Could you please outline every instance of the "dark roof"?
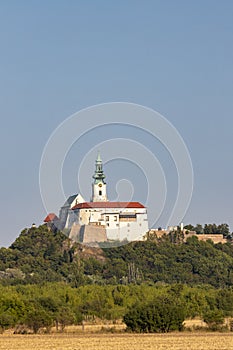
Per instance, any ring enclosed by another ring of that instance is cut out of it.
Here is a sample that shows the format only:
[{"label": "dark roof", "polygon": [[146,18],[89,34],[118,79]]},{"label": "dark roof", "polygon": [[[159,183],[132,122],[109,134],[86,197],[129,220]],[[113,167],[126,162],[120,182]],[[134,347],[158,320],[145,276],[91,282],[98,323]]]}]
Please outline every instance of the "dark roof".
[{"label": "dark roof", "polygon": [[54,213],[49,213],[45,219],[44,218],[44,222],[49,223],[47,222],[51,222],[59,219],[58,218]]},{"label": "dark roof", "polygon": [[68,198],[64,204],[63,207],[70,206],[75,199],[78,195],[79,194],[75,194],[69,197]]},{"label": "dark roof", "polygon": [[100,208],[146,208],[141,203],[137,202],[83,202],[85,203],[80,203],[71,208],[74,210],[77,209],[81,209]]}]

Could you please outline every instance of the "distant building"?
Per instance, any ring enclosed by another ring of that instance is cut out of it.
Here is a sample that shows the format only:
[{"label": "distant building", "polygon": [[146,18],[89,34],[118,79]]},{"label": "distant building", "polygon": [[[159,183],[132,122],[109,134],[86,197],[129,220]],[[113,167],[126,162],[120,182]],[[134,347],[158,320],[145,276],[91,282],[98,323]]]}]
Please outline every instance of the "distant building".
[{"label": "distant building", "polygon": [[187,231],[185,235],[185,241],[190,237],[195,236],[201,241],[206,241],[211,240],[214,244],[223,243],[221,244],[227,243],[227,239],[225,238],[224,238],[223,234],[198,234],[194,231]]},{"label": "distant building", "polygon": [[67,221],[69,221],[68,214],[70,209],[79,204],[85,202],[85,201],[81,195],[80,194],[76,194],[69,197],[61,208],[59,213],[60,225],[60,229],[67,228],[68,228],[68,224]]},{"label": "distant building", "polygon": [[44,220],[45,223],[47,224],[48,228],[54,231],[58,229],[60,226],[60,219],[53,213],[49,213],[51,214],[48,214]]},{"label": "distant building", "polygon": [[170,234],[171,233],[179,232],[183,234],[183,242],[186,242],[188,238],[195,236],[196,237],[201,241],[205,241],[212,240],[214,244],[221,243],[223,243],[222,244],[227,242],[227,239],[221,234],[197,234],[196,231],[190,231],[186,229],[185,229],[182,224],[180,227],[176,226],[172,227],[171,225],[167,230],[165,229],[150,229],[147,234],[145,238],[153,239],[154,238],[158,239]]},{"label": "distant building", "polygon": [[70,230],[69,237],[77,241],[87,243],[109,241],[128,241],[143,240],[143,237],[148,230],[148,225],[147,210],[145,206],[138,202],[114,202],[108,201],[107,192],[107,186],[105,180],[105,175],[103,169],[102,161],[99,153],[95,165],[95,172],[93,176],[92,191],[92,197],[90,202],[86,202],[80,194],[70,196],[60,210],[59,217],[59,221],[60,228]]}]

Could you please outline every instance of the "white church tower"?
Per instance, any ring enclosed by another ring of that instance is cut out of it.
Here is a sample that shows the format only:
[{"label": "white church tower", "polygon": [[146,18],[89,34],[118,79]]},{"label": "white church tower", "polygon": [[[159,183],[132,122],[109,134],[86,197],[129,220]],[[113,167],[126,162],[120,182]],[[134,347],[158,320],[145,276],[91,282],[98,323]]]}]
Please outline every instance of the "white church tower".
[{"label": "white church tower", "polygon": [[101,161],[100,153],[98,153],[95,166],[96,166],[95,172],[93,176],[94,181],[92,185],[92,197],[91,201],[94,202],[108,202],[106,189],[105,176],[103,170],[102,159]]}]

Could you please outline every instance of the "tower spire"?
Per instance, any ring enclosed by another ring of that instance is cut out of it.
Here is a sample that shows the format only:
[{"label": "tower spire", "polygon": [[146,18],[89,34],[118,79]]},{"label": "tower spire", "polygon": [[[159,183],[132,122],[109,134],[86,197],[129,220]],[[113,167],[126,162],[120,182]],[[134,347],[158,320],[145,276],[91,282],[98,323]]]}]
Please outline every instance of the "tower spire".
[{"label": "tower spire", "polygon": [[105,175],[103,169],[102,159],[101,158],[100,153],[98,150],[97,158],[95,162],[95,172],[93,176],[94,182],[93,180],[92,189],[92,201],[95,202],[104,201],[108,201],[107,197],[106,188]]},{"label": "tower spire", "polygon": [[96,184],[100,183],[101,181],[104,185],[105,183],[105,175],[103,171],[103,166],[102,161],[99,150],[98,152],[97,159],[96,158],[95,167],[95,172],[93,176],[94,182]]}]

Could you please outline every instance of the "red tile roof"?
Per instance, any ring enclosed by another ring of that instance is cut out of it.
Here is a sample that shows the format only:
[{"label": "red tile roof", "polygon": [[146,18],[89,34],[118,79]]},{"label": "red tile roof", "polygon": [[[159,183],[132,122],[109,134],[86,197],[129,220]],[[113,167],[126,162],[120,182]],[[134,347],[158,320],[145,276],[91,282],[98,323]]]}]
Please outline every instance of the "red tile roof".
[{"label": "red tile roof", "polygon": [[51,222],[58,219],[58,217],[53,213],[49,213],[45,219],[44,218],[44,222],[47,222],[45,223]]},{"label": "red tile roof", "polygon": [[101,208],[145,208],[141,203],[137,202],[83,202],[85,203],[80,203],[71,208],[74,210],[77,209],[82,209]]}]

